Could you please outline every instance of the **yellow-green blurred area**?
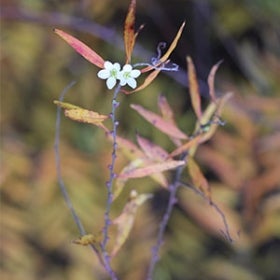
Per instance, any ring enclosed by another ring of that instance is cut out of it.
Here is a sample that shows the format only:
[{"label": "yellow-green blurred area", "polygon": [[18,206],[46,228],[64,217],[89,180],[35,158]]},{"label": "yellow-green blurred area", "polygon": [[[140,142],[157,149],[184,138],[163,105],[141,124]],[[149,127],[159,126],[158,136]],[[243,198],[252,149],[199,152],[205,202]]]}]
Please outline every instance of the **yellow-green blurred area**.
[{"label": "yellow-green blurred area", "polygon": [[[175,148],[168,139],[140,117],[129,106],[132,102],[157,112],[156,102],[159,94],[165,95],[176,113],[176,119],[182,131],[191,134],[195,121],[188,92],[185,56],[190,55],[196,64],[204,107],[208,101],[207,77],[212,65],[223,59],[217,75],[215,85],[219,96],[229,91],[235,93],[225,107],[221,118],[227,122],[210,141],[200,146],[195,157],[212,187],[213,199],[224,212],[234,241],[230,244],[223,236],[224,226],[220,216],[196,194],[186,188],[179,191],[177,204],[171,217],[154,278],[156,280],[233,280],[280,279],[280,84],[280,33],[279,28],[280,0],[210,0],[137,0],[137,25],[146,24],[138,37],[132,63],[149,61],[157,56],[156,49],[159,42],[171,42],[182,22],[186,20],[185,30],[171,59],[181,67],[179,72],[162,73],[146,90],[127,96],[119,96],[120,106],[117,111],[119,134],[134,141],[137,132],[170,151]],[[97,68],[81,57],[53,32],[53,28],[59,28],[82,40],[104,58],[114,62],[124,63],[123,37],[123,24],[129,3],[129,0],[20,0],[1,0],[1,241],[1,279],[28,280],[43,279],[48,280],[65,279],[70,280],[109,279],[91,249],[70,243],[79,233],[62,197],[57,182],[54,151],[56,108],[53,102],[71,81],[77,82],[66,94],[65,101],[104,114],[110,114],[112,92],[108,91],[104,81],[97,78]],[[97,232],[102,228],[106,197],[106,182],[109,176],[108,165],[111,159],[111,146],[101,130],[92,126],[76,123],[63,117],[61,127],[61,149],[62,175],[75,208],[88,233]],[[137,213],[135,224],[129,238],[112,263],[121,280],[141,280],[145,278],[159,223],[166,207],[168,192],[160,188],[150,178],[130,180],[121,196],[113,204],[112,217],[116,217],[121,211],[131,189],[135,189],[140,193],[154,193],[153,199],[145,203]],[[125,163],[120,155],[117,170]],[[185,172],[182,180],[188,182]]]}]

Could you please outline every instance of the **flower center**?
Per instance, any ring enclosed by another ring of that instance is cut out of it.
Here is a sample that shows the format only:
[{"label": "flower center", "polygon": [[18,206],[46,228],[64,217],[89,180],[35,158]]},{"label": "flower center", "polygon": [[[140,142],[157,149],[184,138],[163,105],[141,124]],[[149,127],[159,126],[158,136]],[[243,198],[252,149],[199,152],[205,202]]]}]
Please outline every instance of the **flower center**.
[{"label": "flower center", "polygon": [[117,78],[118,70],[117,69],[113,69],[110,71],[110,75],[115,78]]},{"label": "flower center", "polygon": [[130,72],[124,72],[123,77],[126,79],[130,78]]}]

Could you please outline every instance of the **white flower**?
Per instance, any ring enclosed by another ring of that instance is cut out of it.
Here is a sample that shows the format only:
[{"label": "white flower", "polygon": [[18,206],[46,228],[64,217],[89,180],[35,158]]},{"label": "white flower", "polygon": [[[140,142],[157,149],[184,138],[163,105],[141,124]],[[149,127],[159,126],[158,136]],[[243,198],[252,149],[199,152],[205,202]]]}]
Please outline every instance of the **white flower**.
[{"label": "white flower", "polygon": [[97,74],[98,77],[102,79],[107,79],[106,84],[108,89],[112,89],[116,84],[120,70],[120,68],[121,68],[119,63],[116,63],[112,64],[111,62],[107,61],[105,61],[104,65],[104,69],[100,70]]},{"label": "white flower", "polygon": [[137,84],[135,78],[139,77],[141,73],[140,70],[134,69],[131,68],[133,67],[129,64],[125,64],[127,65],[124,65],[122,71],[119,72],[117,77],[120,81],[120,85],[123,86],[127,84],[132,88],[136,88]]}]

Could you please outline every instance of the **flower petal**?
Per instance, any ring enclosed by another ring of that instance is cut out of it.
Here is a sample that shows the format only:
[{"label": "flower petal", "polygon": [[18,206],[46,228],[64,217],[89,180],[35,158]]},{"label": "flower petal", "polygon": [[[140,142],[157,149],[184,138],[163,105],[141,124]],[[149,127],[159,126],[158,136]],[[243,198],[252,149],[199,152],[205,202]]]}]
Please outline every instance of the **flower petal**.
[{"label": "flower petal", "polygon": [[134,78],[136,78],[140,76],[141,72],[140,70],[136,69],[135,69],[131,71],[130,76]]},{"label": "flower petal", "polygon": [[102,79],[106,79],[110,77],[110,73],[107,69],[103,69],[101,70],[97,73],[97,76]]},{"label": "flower petal", "polygon": [[132,88],[135,89],[137,85],[136,80],[134,78],[130,78],[127,80],[127,84]]},{"label": "flower petal", "polygon": [[106,82],[107,87],[108,89],[112,89],[116,84],[116,79],[113,77],[109,77]]}]

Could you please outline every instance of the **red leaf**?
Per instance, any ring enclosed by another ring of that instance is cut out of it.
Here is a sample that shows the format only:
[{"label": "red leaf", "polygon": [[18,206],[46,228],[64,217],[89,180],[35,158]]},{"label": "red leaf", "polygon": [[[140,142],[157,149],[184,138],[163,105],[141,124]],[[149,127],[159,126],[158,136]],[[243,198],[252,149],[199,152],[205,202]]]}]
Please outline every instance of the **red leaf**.
[{"label": "red leaf", "polygon": [[185,164],[185,161],[182,161],[168,160],[162,163],[159,163],[147,165],[141,168],[131,169],[133,170],[129,170],[126,172],[122,173],[117,177],[125,179],[132,178],[139,178],[148,176],[155,173],[159,173],[168,170],[173,169]]},{"label": "red leaf", "polygon": [[189,84],[190,94],[191,98],[192,106],[198,119],[200,119],[202,114],[201,107],[201,98],[199,90],[199,88],[197,80],[195,68],[191,58],[187,56],[188,72]]},{"label": "red leaf", "polygon": [[144,118],[149,122],[152,124],[161,131],[170,136],[179,139],[188,139],[187,135],[182,132],[176,125],[169,122],[165,120],[160,116],[152,112],[145,109],[141,106],[139,105],[131,104],[131,107],[135,110]]},{"label": "red leaf", "polygon": [[139,145],[142,149],[147,157],[152,160],[161,162],[167,159],[168,155],[168,154],[164,149],[148,140],[144,138],[137,135],[137,141]]},{"label": "red leaf", "polygon": [[68,43],[71,47],[75,49],[75,51],[79,53],[81,55],[87,60],[93,64],[100,68],[103,68],[104,66],[104,62],[103,58],[96,53],[96,52],[91,49],[86,45],[82,42],[74,37],[63,31],[58,29],[54,29],[54,32],[57,34]]}]

